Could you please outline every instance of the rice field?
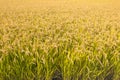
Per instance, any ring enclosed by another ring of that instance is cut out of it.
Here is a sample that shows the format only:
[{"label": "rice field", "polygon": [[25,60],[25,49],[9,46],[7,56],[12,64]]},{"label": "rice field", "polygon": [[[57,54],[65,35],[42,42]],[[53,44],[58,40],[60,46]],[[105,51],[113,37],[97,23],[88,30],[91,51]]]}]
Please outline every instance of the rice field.
[{"label": "rice field", "polygon": [[0,3],[0,80],[120,80],[120,9],[118,5],[119,3],[114,4],[112,0],[99,1],[92,0],[88,0],[88,2],[76,0],[69,0],[71,1],[63,0],[59,1],[53,0],[47,0],[43,1],[35,0],[17,0],[19,1],[11,0],[1,0]]}]

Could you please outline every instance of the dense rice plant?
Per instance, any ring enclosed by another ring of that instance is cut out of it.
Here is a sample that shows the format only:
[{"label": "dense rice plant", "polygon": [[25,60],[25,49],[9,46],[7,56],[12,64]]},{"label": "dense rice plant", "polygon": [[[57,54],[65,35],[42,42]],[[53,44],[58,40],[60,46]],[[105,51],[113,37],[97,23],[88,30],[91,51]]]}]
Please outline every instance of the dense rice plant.
[{"label": "dense rice plant", "polygon": [[109,8],[98,6],[92,6],[88,8],[75,6],[72,8],[68,6],[65,10],[61,7],[53,6],[50,8],[35,8],[19,10],[9,10],[5,9],[5,10],[0,9],[0,66],[0,80],[120,80],[120,25],[120,15],[119,17],[120,12],[119,9]]}]

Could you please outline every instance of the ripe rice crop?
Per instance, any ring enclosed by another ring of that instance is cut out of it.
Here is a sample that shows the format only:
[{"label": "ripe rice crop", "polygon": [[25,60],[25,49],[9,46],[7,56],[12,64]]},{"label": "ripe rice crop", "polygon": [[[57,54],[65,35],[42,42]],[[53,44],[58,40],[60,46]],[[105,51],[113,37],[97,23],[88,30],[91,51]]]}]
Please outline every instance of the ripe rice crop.
[{"label": "ripe rice crop", "polygon": [[84,2],[85,5],[78,3],[74,1],[70,4],[71,1],[67,2],[68,1],[57,1],[51,0],[51,2],[46,0],[40,2],[36,0],[37,2],[31,0],[27,2],[27,0],[16,1],[14,0],[8,0],[8,3],[4,2],[6,1],[1,2],[0,11],[0,80],[120,80],[120,10],[118,6],[111,7],[111,6],[105,3],[102,3],[95,5],[95,3],[87,4]]}]

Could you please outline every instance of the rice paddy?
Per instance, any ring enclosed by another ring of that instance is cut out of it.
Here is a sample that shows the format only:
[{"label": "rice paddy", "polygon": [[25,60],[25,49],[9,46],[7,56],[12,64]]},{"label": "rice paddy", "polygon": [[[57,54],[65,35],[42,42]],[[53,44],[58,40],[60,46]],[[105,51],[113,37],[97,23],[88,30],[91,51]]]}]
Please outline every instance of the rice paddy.
[{"label": "rice paddy", "polygon": [[93,0],[87,2],[77,1],[79,0],[73,1],[68,1],[66,0],[62,1],[58,0],[58,1],[53,0],[49,1],[45,0],[46,1],[32,0],[28,1],[22,0],[14,1],[16,0],[1,0],[0,4],[0,80],[120,80],[120,9],[117,2],[113,7],[112,1],[100,2],[96,2]]}]

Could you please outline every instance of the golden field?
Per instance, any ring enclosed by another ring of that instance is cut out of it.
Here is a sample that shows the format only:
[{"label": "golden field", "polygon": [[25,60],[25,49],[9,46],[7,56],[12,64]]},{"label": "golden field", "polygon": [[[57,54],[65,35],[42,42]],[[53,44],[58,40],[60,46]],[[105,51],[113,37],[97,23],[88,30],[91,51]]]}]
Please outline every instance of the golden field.
[{"label": "golden field", "polygon": [[120,12],[119,1],[109,0],[84,0],[86,1],[78,0],[43,0],[45,1],[39,0],[0,0],[0,80],[120,80]]}]

